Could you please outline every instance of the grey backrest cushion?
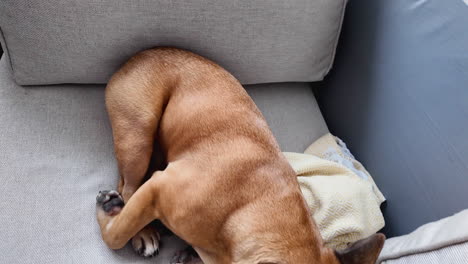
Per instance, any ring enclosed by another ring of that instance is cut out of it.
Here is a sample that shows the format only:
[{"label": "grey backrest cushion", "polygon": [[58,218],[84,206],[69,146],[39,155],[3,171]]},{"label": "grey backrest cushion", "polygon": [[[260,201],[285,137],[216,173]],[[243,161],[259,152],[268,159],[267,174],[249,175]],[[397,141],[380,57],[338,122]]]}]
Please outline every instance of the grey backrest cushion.
[{"label": "grey backrest cushion", "polygon": [[346,0],[258,0],[254,1],[236,0],[207,0],[195,1],[149,0],[128,1],[124,0],[1,0],[0,5],[0,24],[2,44],[9,57],[16,82],[23,85],[69,83],[105,83],[116,69],[136,52],[156,46],[174,46],[190,50],[212,59],[229,70],[244,84],[295,81],[320,81],[331,67],[342,20]]},{"label": "grey backrest cushion", "polygon": [[348,145],[353,154],[366,166],[388,201],[383,210],[386,222],[385,233],[388,237],[405,234],[424,224],[453,214],[468,207],[468,1],[458,0],[448,1],[370,0],[353,0],[348,6],[334,70],[327,79],[320,94],[321,109],[332,133],[340,136]]}]

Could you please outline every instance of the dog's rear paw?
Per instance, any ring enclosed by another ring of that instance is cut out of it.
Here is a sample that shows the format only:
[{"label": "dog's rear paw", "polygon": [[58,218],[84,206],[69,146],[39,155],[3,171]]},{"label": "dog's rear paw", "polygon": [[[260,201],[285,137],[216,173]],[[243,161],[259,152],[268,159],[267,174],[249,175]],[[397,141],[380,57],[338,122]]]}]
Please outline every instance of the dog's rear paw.
[{"label": "dog's rear paw", "polygon": [[124,202],[121,196],[117,191],[113,190],[106,190],[104,191],[99,191],[99,192],[96,198],[97,206],[101,208],[107,215],[115,215],[119,213],[123,207],[124,206]]},{"label": "dog's rear paw", "polygon": [[189,247],[184,250],[176,252],[176,253],[172,258],[170,264],[203,264],[203,263],[196,252],[192,247]]},{"label": "dog's rear paw", "polygon": [[160,241],[160,237],[158,232],[153,227],[147,226],[139,232],[133,237],[131,242],[134,249],[140,256],[147,257],[151,257],[155,256],[159,254]]}]

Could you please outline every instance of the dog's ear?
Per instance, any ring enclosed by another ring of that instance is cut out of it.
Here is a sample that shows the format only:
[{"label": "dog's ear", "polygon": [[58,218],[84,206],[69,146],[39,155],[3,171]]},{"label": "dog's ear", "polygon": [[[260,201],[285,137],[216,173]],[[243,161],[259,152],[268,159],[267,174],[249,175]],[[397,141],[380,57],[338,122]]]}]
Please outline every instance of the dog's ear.
[{"label": "dog's ear", "polygon": [[384,244],[385,240],[385,235],[378,233],[366,238],[358,241],[354,243],[348,248],[344,250],[334,252],[341,264],[375,264],[376,261]]}]

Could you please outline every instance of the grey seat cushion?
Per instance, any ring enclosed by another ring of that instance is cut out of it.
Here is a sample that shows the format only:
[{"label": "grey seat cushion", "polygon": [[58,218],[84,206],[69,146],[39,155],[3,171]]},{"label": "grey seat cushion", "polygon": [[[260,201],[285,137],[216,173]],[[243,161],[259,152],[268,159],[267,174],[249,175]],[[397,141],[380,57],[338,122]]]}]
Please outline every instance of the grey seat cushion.
[{"label": "grey seat cushion", "polygon": [[136,52],[156,46],[174,46],[191,50],[215,61],[225,67],[244,84],[296,81],[320,81],[331,67],[341,25],[346,0],[259,0],[255,1],[227,0],[186,1],[152,0],[127,1],[123,0],[104,1],[100,0],[51,0],[47,1],[31,0],[0,1],[0,28],[3,33],[4,51],[10,55],[16,81],[22,85],[69,83],[105,83],[113,72],[125,61]]},{"label": "grey seat cushion", "polygon": [[[137,256],[130,247],[115,251],[109,250],[101,240],[95,216],[95,196],[99,189],[114,188],[117,182],[117,171],[113,153],[111,132],[104,106],[104,85],[73,85],[22,87],[14,83],[7,61],[4,56],[0,62],[0,206],[0,263],[166,263],[177,248],[183,247],[182,242],[167,236],[161,254],[156,259],[144,259]],[[283,149],[289,151],[303,151],[308,144],[328,131],[307,83],[288,84],[257,85],[247,87],[268,120]]]}]

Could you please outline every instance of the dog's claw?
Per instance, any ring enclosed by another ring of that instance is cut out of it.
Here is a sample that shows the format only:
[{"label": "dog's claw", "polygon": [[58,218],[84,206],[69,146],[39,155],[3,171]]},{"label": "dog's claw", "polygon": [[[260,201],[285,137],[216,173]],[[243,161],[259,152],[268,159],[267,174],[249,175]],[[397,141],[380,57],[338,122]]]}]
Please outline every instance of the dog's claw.
[{"label": "dog's claw", "polygon": [[98,206],[99,207],[105,212],[109,215],[114,215],[120,212],[120,211],[124,205],[124,202],[121,196],[117,191],[113,190],[106,190],[104,191],[99,191],[99,192],[96,198],[96,202]]},{"label": "dog's claw", "polygon": [[189,247],[184,250],[176,252],[176,253],[172,258],[170,264],[183,264],[198,263],[202,263],[198,255],[192,247]]},{"label": "dog's claw", "polygon": [[147,226],[133,237],[131,241],[132,245],[134,249],[139,255],[147,258],[155,256],[159,254],[160,241],[160,237],[158,232],[153,228]]}]

